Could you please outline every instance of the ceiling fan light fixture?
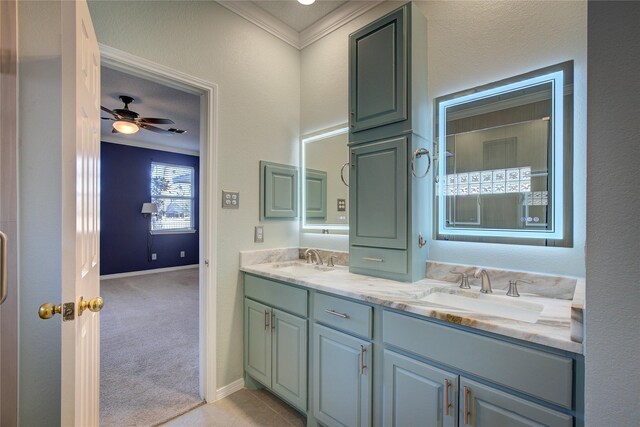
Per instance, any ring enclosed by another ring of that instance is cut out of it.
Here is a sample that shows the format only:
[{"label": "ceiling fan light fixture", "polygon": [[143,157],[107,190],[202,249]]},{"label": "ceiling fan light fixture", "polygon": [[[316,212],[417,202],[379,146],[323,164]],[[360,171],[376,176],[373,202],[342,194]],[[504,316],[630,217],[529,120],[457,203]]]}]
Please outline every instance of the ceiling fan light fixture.
[{"label": "ceiling fan light fixture", "polygon": [[132,122],[123,120],[118,120],[113,123],[113,128],[114,128],[119,132],[125,134],[134,134],[139,131],[139,126],[136,124]]},{"label": "ceiling fan light fixture", "polygon": [[314,3],[316,1],[314,0],[298,0],[299,3],[303,5],[310,5]]}]

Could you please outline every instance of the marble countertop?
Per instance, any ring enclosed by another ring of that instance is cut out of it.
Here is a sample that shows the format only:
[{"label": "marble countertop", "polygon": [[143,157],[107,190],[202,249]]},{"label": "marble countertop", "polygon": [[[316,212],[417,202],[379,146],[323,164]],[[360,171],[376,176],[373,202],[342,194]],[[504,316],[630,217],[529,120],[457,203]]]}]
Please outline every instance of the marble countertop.
[{"label": "marble countertop", "polygon": [[291,250],[291,257],[277,257],[267,256],[255,263],[242,262],[241,253],[241,271],[294,284],[312,289],[416,314],[543,345],[579,354],[583,352],[583,344],[572,340],[571,326],[572,308],[572,300],[549,298],[522,293],[520,298],[512,298],[503,295],[504,291],[498,291],[490,295],[480,294],[477,285],[464,292],[468,298],[481,298],[490,304],[519,305],[526,308],[540,304],[544,307],[537,321],[533,323],[480,313],[471,309],[455,308],[426,301],[430,294],[437,292],[447,294],[461,294],[457,284],[433,279],[425,279],[411,283],[400,282],[350,273],[346,266],[337,266],[332,269],[309,266],[294,258]]}]

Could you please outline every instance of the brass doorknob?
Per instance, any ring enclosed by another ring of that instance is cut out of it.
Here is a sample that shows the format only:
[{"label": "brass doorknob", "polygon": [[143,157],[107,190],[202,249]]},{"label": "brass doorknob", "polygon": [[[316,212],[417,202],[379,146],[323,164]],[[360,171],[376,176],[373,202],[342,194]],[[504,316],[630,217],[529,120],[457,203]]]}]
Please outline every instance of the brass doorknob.
[{"label": "brass doorknob", "polygon": [[60,314],[62,311],[62,304],[55,305],[48,303],[44,303],[39,307],[38,314],[41,319],[48,319],[52,318],[56,314]]},{"label": "brass doorknob", "polygon": [[78,315],[81,316],[83,312],[87,309],[93,312],[100,312],[104,305],[104,300],[100,297],[95,297],[87,301],[83,300],[83,297],[81,297],[78,306]]}]

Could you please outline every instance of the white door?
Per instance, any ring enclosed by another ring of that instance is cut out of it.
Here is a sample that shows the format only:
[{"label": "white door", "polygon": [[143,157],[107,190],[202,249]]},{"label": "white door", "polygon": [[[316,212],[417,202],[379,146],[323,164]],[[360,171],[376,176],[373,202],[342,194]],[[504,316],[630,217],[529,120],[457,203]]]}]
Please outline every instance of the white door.
[{"label": "white door", "polygon": [[[102,303],[94,298],[99,297],[99,229],[100,91],[100,57],[98,45],[87,5],[84,1],[62,1],[62,70],[63,118],[62,239],[63,256],[62,277],[62,301],[75,301],[75,321],[62,321],[61,411],[62,425],[89,427],[99,425],[99,312]],[[92,305],[83,312],[83,301],[91,301]]]}]

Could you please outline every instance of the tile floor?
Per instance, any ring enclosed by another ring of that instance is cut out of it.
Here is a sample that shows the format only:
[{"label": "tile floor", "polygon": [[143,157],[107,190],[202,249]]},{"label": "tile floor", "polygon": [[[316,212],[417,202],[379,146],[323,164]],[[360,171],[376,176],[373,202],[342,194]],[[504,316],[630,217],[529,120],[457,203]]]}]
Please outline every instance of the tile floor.
[{"label": "tile floor", "polygon": [[237,427],[304,427],[306,423],[306,418],[271,393],[265,390],[253,390],[243,389],[219,401],[200,406],[164,424],[165,427],[225,427],[230,426]]}]

